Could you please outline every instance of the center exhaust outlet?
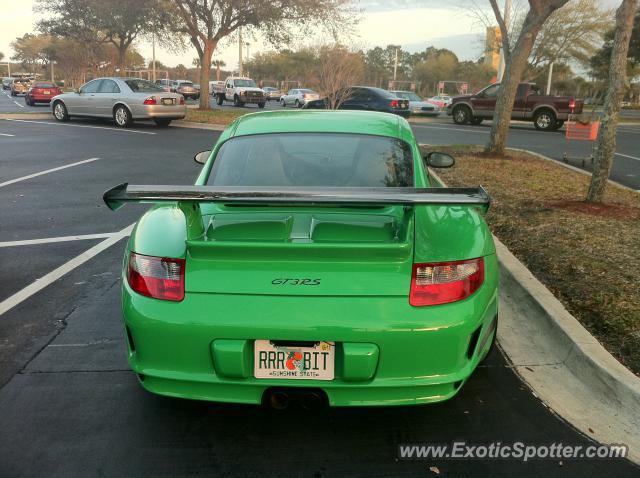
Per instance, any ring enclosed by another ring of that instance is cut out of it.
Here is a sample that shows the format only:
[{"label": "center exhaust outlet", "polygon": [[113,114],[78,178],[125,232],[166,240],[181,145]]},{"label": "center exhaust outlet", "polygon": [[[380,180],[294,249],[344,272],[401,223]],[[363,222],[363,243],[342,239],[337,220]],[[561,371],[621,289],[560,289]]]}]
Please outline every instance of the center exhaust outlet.
[{"label": "center exhaust outlet", "polygon": [[288,408],[290,401],[289,396],[286,392],[280,391],[275,391],[270,394],[269,401],[272,408],[279,410],[283,410]]}]

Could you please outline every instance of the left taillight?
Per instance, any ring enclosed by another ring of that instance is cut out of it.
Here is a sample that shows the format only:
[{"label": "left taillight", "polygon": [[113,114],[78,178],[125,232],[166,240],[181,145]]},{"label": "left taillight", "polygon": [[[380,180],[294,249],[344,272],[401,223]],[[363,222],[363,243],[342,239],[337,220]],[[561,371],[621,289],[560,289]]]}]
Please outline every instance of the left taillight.
[{"label": "left taillight", "polygon": [[413,265],[410,294],[410,304],[414,306],[423,306],[445,304],[465,299],[478,290],[484,281],[484,263],[483,258],[451,262],[427,263],[417,263]]},{"label": "left taillight", "polygon": [[396,108],[400,105],[399,104],[398,100],[394,100],[396,99],[390,101],[390,107],[392,108]]},{"label": "left taillight", "polygon": [[129,258],[128,264],[127,279],[130,286],[135,292],[145,296],[163,300],[176,301],[181,301],[184,297],[184,280],[185,260],[183,259],[156,257],[138,254],[131,252]]},{"label": "left taillight", "polygon": [[151,97],[146,98],[143,103],[145,105],[155,105],[157,104],[157,100],[155,96],[151,96]]},{"label": "left taillight", "polygon": [[180,96],[179,103],[180,105],[184,105],[185,103],[185,101],[184,96]]}]

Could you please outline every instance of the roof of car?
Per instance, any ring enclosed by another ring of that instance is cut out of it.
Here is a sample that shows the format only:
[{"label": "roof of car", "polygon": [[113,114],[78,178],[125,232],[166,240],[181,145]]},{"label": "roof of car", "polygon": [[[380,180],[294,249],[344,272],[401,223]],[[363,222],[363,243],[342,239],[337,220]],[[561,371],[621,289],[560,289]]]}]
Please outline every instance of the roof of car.
[{"label": "roof of car", "polygon": [[343,110],[339,111],[315,110],[300,110],[296,111],[275,111],[247,114],[236,120],[235,125],[231,127],[230,136],[239,136],[256,134],[300,132],[319,132],[366,134],[387,136],[405,139],[412,137],[412,133],[408,123],[397,115],[376,112]]}]

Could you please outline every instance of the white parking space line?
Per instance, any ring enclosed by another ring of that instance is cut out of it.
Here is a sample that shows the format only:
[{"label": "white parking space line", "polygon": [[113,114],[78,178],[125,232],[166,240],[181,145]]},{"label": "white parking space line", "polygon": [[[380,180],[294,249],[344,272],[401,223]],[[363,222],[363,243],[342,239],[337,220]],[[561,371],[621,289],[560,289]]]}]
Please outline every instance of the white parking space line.
[{"label": "white parking space line", "polygon": [[99,160],[101,158],[91,158],[77,162],[43,171],[29,175],[7,181],[0,183],[0,187],[7,186],[18,182],[36,177],[68,168],[79,165]]},{"label": "white parking space line", "polygon": [[640,161],[640,157],[637,157],[623,154],[619,153],[614,153],[615,155],[631,159]]},{"label": "white parking space line", "polygon": [[455,131],[460,131],[470,133],[485,134],[489,134],[491,130],[477,130],[469,128],[469,129],[464,128],[446,127],[433,126],[425,124],[420,124],[414,123],[410,125],[413,127],[422,127],[431,129],[435,129]]},{"label": "white parking space line", "polygon": [[5,120],[8,121],[28,123],[62,126],[70,127],[83,128],[101,129],[118,132],[133,133],[140,134],[155,135],[155,132],[149,132],[129,129],[109,127],[105,126],[97,126],[74,124],[62,123],[58,122],[42,121],[28,120],[10,119],[6,118]]},{"label": "white parking space line", "polygon": [[13,102],[18,106],[21,108],[24,108],[24,105],[21,104],[14,100]]},{"label": "white parking space line", "polygon": [[44,244],[73,241],[81,240],[102,239],[111,237],[118,233],[104,233],[100,234],[80,235],[70,236],[66,236],[47,238],[16,241],[10,241],[0,242],[0,248],[7,247]]},{"label": "white parking space line", "polygon": [[13,137],[16,135],[10,134],[0,133],[0,136]]},{"label": "white parking space line", "polygon": [[83,264],[129,235],[134,225],[132,224],[127,227],[75,257],[64,264],[43,276],[21,290],[6,299],[0,303],[0,316],[65,275]]}]

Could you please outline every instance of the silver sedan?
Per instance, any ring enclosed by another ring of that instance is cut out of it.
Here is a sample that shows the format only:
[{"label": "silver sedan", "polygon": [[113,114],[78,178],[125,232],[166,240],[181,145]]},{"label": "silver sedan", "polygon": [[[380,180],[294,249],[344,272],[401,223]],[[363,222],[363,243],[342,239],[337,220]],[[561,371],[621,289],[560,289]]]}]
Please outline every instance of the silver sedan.
[{"label": "silver sedan", "polygon": [[165,92],[162,87],[145,80],[136,78],[123,78],[110,77],[94,79],[88,82],[75,92],[58,95],[51,99],[52,114],[59,121],[67,121],[71,117],[88,117],[109,118],[113,119],[118,127],[129,127],[135,120],[152,119],[160,126],[168,126],[172,120],[185,118],[186,112],[186,107],[183,96],[177,93]]}]

